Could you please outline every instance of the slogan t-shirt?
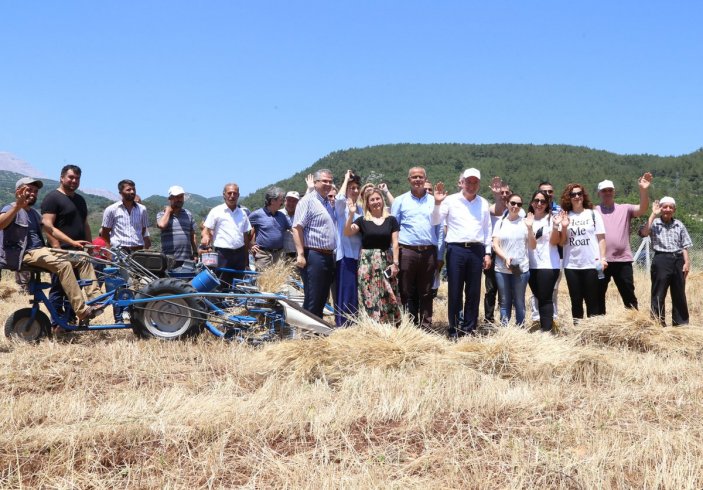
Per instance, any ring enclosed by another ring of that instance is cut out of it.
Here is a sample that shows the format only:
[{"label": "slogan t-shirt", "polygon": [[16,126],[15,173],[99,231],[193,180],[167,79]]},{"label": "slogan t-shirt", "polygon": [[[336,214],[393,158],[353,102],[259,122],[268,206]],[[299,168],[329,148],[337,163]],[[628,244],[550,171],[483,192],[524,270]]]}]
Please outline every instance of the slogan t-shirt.
[{"label": "slogan t-shirt", "polygon": [[568,212],[569,222],[566,244],[564,246],[564,260],[563,264],[565,269],[594,269],[597,261],[601,259],[599,246],[596,235],[601,234],[605,235],[605,230],[602,218],[600,214],[594,210],[586,209],[579,213],[572,211]]}]

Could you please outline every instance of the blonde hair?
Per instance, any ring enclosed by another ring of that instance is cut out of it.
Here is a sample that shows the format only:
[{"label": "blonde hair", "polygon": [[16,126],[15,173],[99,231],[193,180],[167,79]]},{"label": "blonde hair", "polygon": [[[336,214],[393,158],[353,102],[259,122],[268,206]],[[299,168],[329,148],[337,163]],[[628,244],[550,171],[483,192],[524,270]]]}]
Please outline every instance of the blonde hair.
[{"label": "blonde hair", "polygon": [[369,193],[364,197],[364,206],[363,204],[364,212],[364,220],[373,220],[369,205],[369,200],[372,195],[377,194],[381,197],[381,200],[383,204],[382,209],[383,209],[382,214],[383,219],[384,218],[390,215],[389,214],[383,195],[383,194],[379,188],[373,187]]}]

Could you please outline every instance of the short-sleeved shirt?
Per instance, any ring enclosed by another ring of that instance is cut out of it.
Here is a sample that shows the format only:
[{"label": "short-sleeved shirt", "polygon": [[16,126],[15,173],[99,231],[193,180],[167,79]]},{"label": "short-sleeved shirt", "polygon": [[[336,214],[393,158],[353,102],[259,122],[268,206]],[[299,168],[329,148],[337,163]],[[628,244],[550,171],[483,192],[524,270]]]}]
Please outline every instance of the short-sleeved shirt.
[{"label": "short-sleeved shirt", "polygon": [[591,209],[585,209],[579,213],[572,211],[568,212],[569,224],[567,232],[567,240],[564,246],[564,260],[563,264],[565,269],[595,269],[597,260],[598,262],[601,258],[598,240],[596,235],[605,233],[602,217],[599,213]]},{"label": "short-sleeved shirt", "polygon": [[249,220],[256,233],[256,244],[263,248],[276,250],[284,248],[284,236],[287,230],[291,228],[288,219],[282,212],[278,211],[272,214],[265,206],[252,212],[249,216]]},{"label": "short-sleeved shirt", "polygon": [[301,198],[297,206],[293,223],[294,228],[300,226],[303,231],[304,246],[307,247],[328,250],[334,250],[337,246],[337,231],[334,218],[334,211],[331,207],[328,200],[317,192],[313,191]]},{"label": "short-sleeved shirt", "polygon": [[[55,214],[54,227],[58,229],[73,240],[86,240],[85,224],[88,214],[87,204],[84,198],[80,195],[76,193],[72,196],[68,196],[57,190],[53,190],[46,195],[41,204],[41,210],[42,214]],[[62,243],[61,248],[70,248],[70,245]]]},{"label": "short-sleeved shirt", "polygon": [[639,206],[628,204],[614,204],[614,208],[608,208],[598,204],[596,208],[602,217],[604,224],[606,236],[606,260],[609,262],[633,262],[633,257],[630,245],[630,222]]},{"label": "short-sleeved shirt", "polygon": [[[527,248],[527,241],[528,231],[523,218],[519,216],[514,220],[510,220],[507,216],[497,221],[493,230],[493,237],[498,239],[501,248],[506,255],[511,258],[511,264],[519,264],[522,272],[527,272],[529,269],[529,262]],[[510,269],[506,266],[506,261],[501,257],[496,254],[495,269],[496,272],[505,273],[511,273]]]},{"label": "short-sleeved shirt", "polygon": [[102,227],[111,229],[110,234],[110,242],[112,246],[135,247],[144,246],[144,237],[143,232],[148,226],[148,214],[145,206],[138,203],[134,203],[131,210],[128,210],[121,200],[112,204],[105,209],[103,216]]},{"label": "short-sleeved shirt", "polygon": [[[161,230],[161,238],[162,252],[167,255],[171,255],[178,261],[193,259],[193,254],[191,236],[196,232],[196,224],[191,213],[187,209],[181,208],[177,215],[171,214],[168,222],[165,228]],[[161,210],[156,216],[157,222],[164,216],[165,212]]]},{"label": "short-sleeved shirt", "polygon": [[208,229],[213,230],[214,237],[212,245],[217,248],[238,249],[245,246],[244,235],[251,230],[251,225],[245,212],[242,208],[236,207],[233,211],[224,203],[213,208],[208,214],[203,225]]},{"label": "short-sleeved shirt", "polygon": [[[30,250],[46,246],[41,232],[42,223],[40,215],[37,210],[30,208],[27,213],[28,224],[27,231],[27,242],[25,250]],[[8,211],[14,206],[11,204],[3,207],[0,211],[0,216]]]},{"label": "short-sleeved shirt", "polygon": [[662,221],[661,218],[656,218],[652,223],[650,230],[650,238],[652,243],[652,247],[655,252],[679,252],[692,246],[692,241],[688,232],[684,224],[680,221],[676,219],[672,219],[668,224]]},{"label": "short-sleeved shirt", "polygon": [[358,218],[353,222],[359,229],[361,236],[361,243],[362,249],[377,249],[386,250],[390,248],[392,244],[392,233],[400,230],[399,224],[394,216],[387,216],[380,226],[370,220],[366,220],[363,216]]},{"label": "short-sleeved shirt", "polygon": [[550,215],[546,215],[541,219],[534,219],[532,228],[534,236],[536,237],[536,249],[528,249],[528,253],[530,264],[530,269],[560,269],[560,259],[557,245],[550,244],[551,237],[551,233],[559,231],[553,229],[554,223],[554,218]]},{"label": "short-sleeved shirt", "polygon": [[419,198],[413,195],[412,192],[406,192],[395,199],[391,207],[391,213],[397,220],[400,226],[399,237],[399,243],[406,245],[417,246],[438,245],[438,227],[432,224],[432,214],[435,204],[434,197],[428,193]]},{"label": "short-sleeved shirt", "polygon": [[295,244],[291,230],[293,225],[293,217],[290,216],[284,207],[281,211],[284,214],[289,225],[289,229],[284,233],[283,248],[287,253],[295,253],[296,251]]}]

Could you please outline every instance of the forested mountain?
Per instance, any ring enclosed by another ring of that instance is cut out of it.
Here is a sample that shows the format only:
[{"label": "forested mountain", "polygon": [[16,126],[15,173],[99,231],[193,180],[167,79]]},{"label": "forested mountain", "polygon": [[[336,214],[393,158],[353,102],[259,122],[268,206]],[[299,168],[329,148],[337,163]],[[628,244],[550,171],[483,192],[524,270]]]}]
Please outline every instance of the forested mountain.
[{"label": "forested mountain", "polygon": [[[432,182],[444,181],[452,190],[462,170],[471,167],[477,168],[483,173],[481,194],[490,197],[488,186],[491,177],[497,175],[509,182],[513,190],[528,197],[542,180],[550,180],[558,191],[571,182],[580,182],[597,201],[596,186],[599,181],[609,179],[615,182],[618,202],[637,202],[637,180],[646,170],[654,174],[650,195],[655,199],[669,194],[677,200],[680,216],[685,217],[688,227],[700,228],[696,219],[699,213],[694,198],[700,194],[698,185],[703,175],[703,147],[692,154],[675,157],[663,157],[655,155],[621,155],[605,151],[566,145],[491,144],[487,145],[452,144],[395,144],[337,151],[322,158],[309,167],[298,172],[290,178],[272,184],[288,190],[304,191],[306,175],[316,169],[327,168],[332,170],[338,184],[347,169],[351,168],[361,175],[363,180],[377,183],[386,182],[394,196],[408,190],[407,171],[414,164],[425,167]],[[259,189],[241,201],[253,209],[261,206],[265,189]]]}]

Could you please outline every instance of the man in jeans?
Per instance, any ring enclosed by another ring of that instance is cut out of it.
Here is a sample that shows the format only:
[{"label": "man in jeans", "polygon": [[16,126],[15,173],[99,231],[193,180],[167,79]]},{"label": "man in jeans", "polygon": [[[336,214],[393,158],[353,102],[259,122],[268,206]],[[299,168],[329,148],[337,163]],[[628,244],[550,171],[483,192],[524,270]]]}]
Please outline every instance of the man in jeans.
[{"label": "man in jeans", "polygon": [[601,314],[606,314],[606,295],[611,276],[614,281],[626,308],[637,309],[638,303],[635,293],[632,264],[633,257],[630,245],[630,224],[633,218],[639,217],[647,212],[649,204],[648,190],[652,180],[652,174],[647,172],[638,180],[639,194],[639,205],[614,203],[615,191],[613,181],[605,180],[598,184],[598,192],[601,202],[596,208],[601,215],[605,226],[606,256],[608,266],[604,271],[605,278],[599,282],[599,307]]}]

